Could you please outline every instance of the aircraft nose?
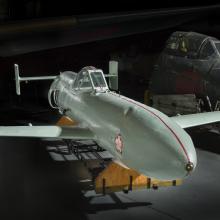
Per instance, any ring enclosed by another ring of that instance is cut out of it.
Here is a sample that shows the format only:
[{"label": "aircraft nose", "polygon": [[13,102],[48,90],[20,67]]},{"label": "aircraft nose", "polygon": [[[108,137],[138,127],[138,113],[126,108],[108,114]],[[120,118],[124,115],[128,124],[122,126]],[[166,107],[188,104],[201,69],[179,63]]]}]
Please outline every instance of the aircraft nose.
[{"label": "aircraft nose", "polygon": [[185,168],[188,173],[189,173],[194,170],[194,164],[191,162],[189,162],[187,163]]},{"label": "aircraft nose", "polygon": [[[157,179],[180,179],[185,177],[191,174],[195,170],[197,163],[197,157],[193,142],[189,135],[185,131],[166,116],[159,114],[161,113],[155,112],[160,115],[160,119],[156,118],[154,121],[150,115],[147,121],[144,117],[140,127],[140,120],[136,121],[139,115],[134,118],[130,118],[137,123],[136,130],[134,130],[134,123],[130,126],[132,129],[130,133],[126,133],[127,137],[125,140],[123,156],[123,163],[127,164],[127,166],[137,170],[147,176],[153,177]],[[130,135],[132,132],[136,135],[135,137]]]}]

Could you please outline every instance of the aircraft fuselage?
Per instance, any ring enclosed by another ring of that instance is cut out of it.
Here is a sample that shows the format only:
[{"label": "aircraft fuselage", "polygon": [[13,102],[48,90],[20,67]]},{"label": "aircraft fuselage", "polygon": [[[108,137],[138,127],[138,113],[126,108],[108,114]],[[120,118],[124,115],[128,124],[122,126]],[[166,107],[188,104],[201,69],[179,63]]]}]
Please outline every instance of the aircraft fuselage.
[{"label": "aircraft fuselage", "polygon": [[100,92],[76,90],[66,86],[62,85],[62,80],[58,79],[55,83],[57,88],[59,88],[59,92],[56,97],[59,108],[66,115],[80,124],[89,128],[95,135],[95,141],[101,146],[110,152],[125,165],[151,177],[162,179],[175,179],[185,177],[196,165],[196,152],[192,141],[189,135],[178,125],[168,117],[157,110],[128,98],[110,91]]}]

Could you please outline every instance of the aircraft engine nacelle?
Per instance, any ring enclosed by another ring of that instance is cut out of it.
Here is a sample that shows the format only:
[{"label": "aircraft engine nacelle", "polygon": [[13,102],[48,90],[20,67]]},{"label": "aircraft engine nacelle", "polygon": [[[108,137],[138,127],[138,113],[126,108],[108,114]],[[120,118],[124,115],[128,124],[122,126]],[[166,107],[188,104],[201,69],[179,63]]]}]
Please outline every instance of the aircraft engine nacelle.
[{"label": "aircraft engine nacelle", "polygon": [[64,72],[63,72],[58,76],[57,77],[52,83],[48,93],[48,97],[49,103],[52,108],[59,108],[58,98],[60,93],[65,89],[67,89],[71,90],[73,85],[74,85],[75,80],[77,75],[77,73],[70,71],[66,71]]}]

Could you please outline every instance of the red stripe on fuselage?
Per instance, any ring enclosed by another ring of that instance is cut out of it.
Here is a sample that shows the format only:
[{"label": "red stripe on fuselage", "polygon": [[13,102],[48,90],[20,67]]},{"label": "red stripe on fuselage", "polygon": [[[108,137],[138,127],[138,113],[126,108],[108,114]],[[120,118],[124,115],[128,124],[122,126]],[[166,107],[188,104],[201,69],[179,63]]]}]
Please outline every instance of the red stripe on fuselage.
[{"label": "red stripe on fuselage", "polygon": [[183,150],[187,158],[188,162],[190,162],[188,154],[183,144],[177,135],[172,128],[170,128],[162,118],[154,112],[137,103],[134,101],[127,99],[126,98],[119,95],[117,95],[111,92],[110,94],[111,94],[122,99],[127,101],[140,107],[146,110],[158,118],[171,132],[175,137],[178,142]]}]

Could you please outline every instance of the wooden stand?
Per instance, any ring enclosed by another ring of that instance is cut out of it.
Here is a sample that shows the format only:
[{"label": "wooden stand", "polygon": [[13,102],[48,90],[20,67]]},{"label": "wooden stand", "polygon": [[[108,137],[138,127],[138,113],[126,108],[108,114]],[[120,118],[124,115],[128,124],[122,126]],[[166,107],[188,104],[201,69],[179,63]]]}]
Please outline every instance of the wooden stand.
[{"label": "wooden stand", "polygon": [[[95,180],[94,186],[96,193],[104,193],[102,194],[109,193],[119,191],[124,191],[126,192],[131,191],[134,189],[145,189],[143,188],[149,189],[151,188],[156,189],[159,187],[164,186],[162,187],[169,186],[174,186],[182,184],[182,180],[161,180],[153,179],[141,174],[136,171],[131,169],[127,169],[113,162],[111,162],[106,169],[105,169],[100,173],[99,174]],[[58,122],[57,125],[62,126],[73,126],[77,124],[76,122],[67,117],[63,116]]]},{"label": "wooden stand", "polygon": [[149,188],[157,189],[162,186],[164,187],[169,186],[176,186],[182,184],[182,180],[163,180],[153,179],[141,174],[136,171],[131,169],[127,169],[113,162],[109,164],[109,165],[106,169],[99,174],[95,181],[95,189],[96,193],[104,193],[102,194],[109,193],[119,191],[130,191],[134,189],[151,189]]},{"label": "wooden stand", "polygon": [[62,116],[56,124],[56,125],[61,126],[72,126],[77,125],[77,123],[68,117],[64,116]]}]

